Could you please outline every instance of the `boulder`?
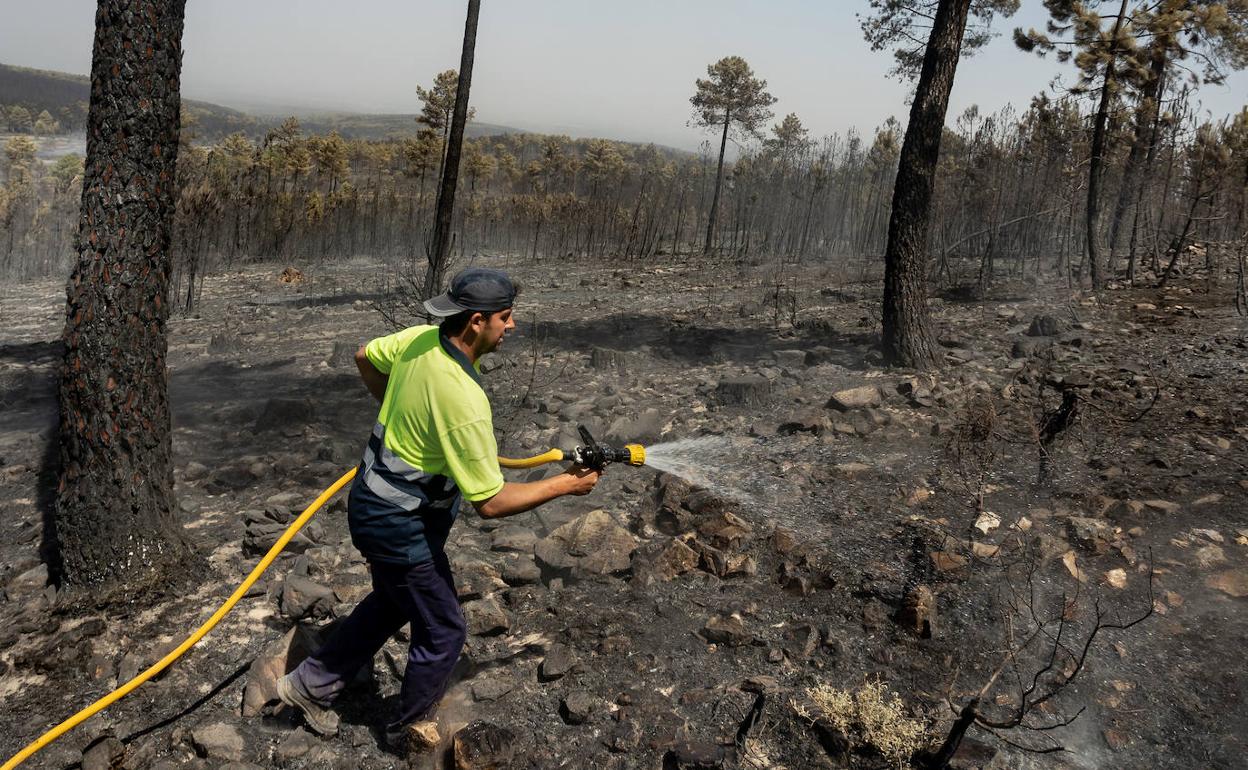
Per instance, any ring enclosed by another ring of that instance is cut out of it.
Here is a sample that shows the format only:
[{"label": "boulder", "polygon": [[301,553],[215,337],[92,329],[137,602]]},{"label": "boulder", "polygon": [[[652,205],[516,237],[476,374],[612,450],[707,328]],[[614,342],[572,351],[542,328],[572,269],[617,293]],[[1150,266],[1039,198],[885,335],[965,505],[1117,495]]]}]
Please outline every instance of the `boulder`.
[{"label": "boulder", "polygon": [[633,536],[604,510],[597,509],[564,524],[535,544],[535,555],[539,564],[545,569],[556,572],[582,572],[601,575],[623,572],[629,568],[636,542]]}]

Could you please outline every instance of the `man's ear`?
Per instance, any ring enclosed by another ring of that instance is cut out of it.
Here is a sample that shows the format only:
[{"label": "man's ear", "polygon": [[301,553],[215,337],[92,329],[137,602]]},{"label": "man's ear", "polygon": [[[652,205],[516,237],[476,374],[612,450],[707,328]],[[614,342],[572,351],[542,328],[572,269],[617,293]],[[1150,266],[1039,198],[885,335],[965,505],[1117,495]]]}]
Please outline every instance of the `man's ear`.
[{"label": "man's ear", "polygon": [[483,313],[479,312],[474,312],[469,319],[468,326],[478,333],[485,327],[485,318]]}]

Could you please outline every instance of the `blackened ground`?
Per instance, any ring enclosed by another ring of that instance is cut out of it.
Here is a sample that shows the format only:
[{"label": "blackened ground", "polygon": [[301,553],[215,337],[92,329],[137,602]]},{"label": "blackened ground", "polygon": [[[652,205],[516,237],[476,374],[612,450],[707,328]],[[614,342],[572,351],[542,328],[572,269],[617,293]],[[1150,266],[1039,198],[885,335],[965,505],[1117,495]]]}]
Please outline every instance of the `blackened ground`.
[{"label": "blackened ground", "polygon": [[[1101,633],[1079,678],[1030,718],[1040,726],[1085,709],[1072,725],[1049,734],[1068,751],[1032,756],[973,728],[960,767],[1239,767],[1248,748],[1243,698],[1248,546],[1248,330],[1224,292],[1191,277],[1163,291],[1117,287],[1095,299],[1046,285],[1010,286],[1003,300],[932,302],[946,365],[931,376],[880,368],[872,348],[879,291],[818,267],[753,268],[680,262],[643,268],[504,264],[524,281],[519,329],[486,365],[502,452],[517,455],[576,442],[575,426],[649,444],[713,434],[743,444],[705,468],[708,480],[753,492],[746,502],[718,499],[648,469],[612,467],[597,491],[499,524],[465,513],[452,537],[462,596],[477,629],[438,718],[443,737],[478,719],[511,731],[504,743],[516,767],[883,767],[870,751],[840,754],[833,734],[800,714],[809,689],[823,683],[850,689],[879,676],[938,737],[953,719],[946,698],[959,704],[982,687],[1005,656],[1009,599],[1034,595],[1039,617],[1071,616],[1070,645],[1086,636],[1092,601],[1128,620],[1147,610],[1150,563],[1154,615],[1128,631]],[[62,614],[39,569],[55,423],[54,383],[64,290],[53,282],[10,288],[0,302],[6,337],[0,341],[0,583],[6,590],[0,641],[0,752],[6,756],[164,654],[226,597],[258,558],[244,547],[249,525],[299,510],[359,457],[376,412],[349,359],[357,344],[387,331],[372,306],[385,266],[356,260],[340,266],[302,265],[304,283],[280,284],[277,269],[255,268],[209,278],[199,314],[173,320],[170,357],[179,501],[187,534],[211,568],[185,597],[87,616]],[[340,503],[317,515],[313,541],[278,561],[254,593],[173,670],[45,749],[29,767],[69,767],[109,734],[127,746],[124,766],[394,767],[405,763],[382,748],[377,730],[396,696],[404,644],[394,640],[342,702],[343,733],[315,739],[290,714],[240,716],[248,666],[297,622],[316,628],[347,612],[367,590],[367,569],[349,544]],[[1042,479],[1039,436],[1065,388],[1078,391],[1078,415],[1048,446]],[[550,533],[598,508],[601,537],[560,550]],[[1007,667],[984,707],[998,719],[1017,703],[1019,687]],[[870,385],[880,402],[842,411],[827,405],[834,392]],[[931,638],[915,634],[912,607],[929,590]],[[1042,747],[1044,737],[1015,730],[1003,738]],[[296,592],[293,574],[333,593]],[[1023,687],[1044,659],[1020,660]],[[415,766],[441,766],[438,752],[415,759]]]}]

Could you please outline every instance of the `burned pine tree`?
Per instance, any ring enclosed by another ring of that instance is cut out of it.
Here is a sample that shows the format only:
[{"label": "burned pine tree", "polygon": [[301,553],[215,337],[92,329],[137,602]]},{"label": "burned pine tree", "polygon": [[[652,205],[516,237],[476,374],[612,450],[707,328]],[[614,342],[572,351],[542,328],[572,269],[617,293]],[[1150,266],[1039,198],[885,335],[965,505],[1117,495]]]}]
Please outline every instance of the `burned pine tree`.
[{"label": "burned pine tree", "polygon": [[60,384],[61,473],[54,520],[62,583],[90,587],[156,582],[185,566],[189,552],[174,518],[166,330],[179,125],[181,46],[186,0],[101,0],[97,9],[77,262],[69,281],[63,369]]},{"label": "burned pine tree", "polygon": [[766,90],[767,82],[756,77],[746,61],[739,56],[728,56],[707,67],[708,79],[696,80],[697,91],[690,101],[694,108],[694,124],[702,128],[722,130],[714,190],[709,216],[703,253],[711,253],[721,194],[724,160],[727,141],[734,128],[750,136],[755,136],[764,123],[772,117],[770,107],[777,100]]},{"label": "burned pine tree", "polygon": [[428,265],[422,296],[431,297],[440,292],[442,276],[449,258],[455,199],[463,141],[464,128],[469,118],[468,106],[480,5],[480,0],[469,0],[463,42],[460,67],[458,72],[454,103],[437,201],[433,238],[428,255]]},{"label": "burned pine tree", "polygon": [[[926,304],[927,285],[928,241],[935,177],[949,96],[967,32],[973,0],[943,0],[912,5],[872,0],[876,15],[863,21],[864,34],[876,50],[896,42],[914,40],[917,21],[930,19],[930,31],[921,61],[916,90],[900,154],[885,251],[885,281],[883,303],[883,348],[886,359],[897,365],[925,368],[936,363],[935,343],[930,332]],[[1007,0],[975,3],[976,17],[983,23],[972,28],[972,46],[987,41],[985,26],[995,13],[1012,13],[1018,3]],[[917,53],[903,42],[896,51],[898,73],[913,74]]]}]

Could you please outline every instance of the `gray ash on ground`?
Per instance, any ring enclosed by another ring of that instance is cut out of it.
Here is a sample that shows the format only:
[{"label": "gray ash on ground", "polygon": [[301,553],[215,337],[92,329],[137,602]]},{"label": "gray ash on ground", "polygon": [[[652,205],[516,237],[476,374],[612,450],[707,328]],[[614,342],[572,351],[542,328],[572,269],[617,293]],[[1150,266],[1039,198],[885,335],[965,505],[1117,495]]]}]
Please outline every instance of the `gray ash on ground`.
[{"label": "gray ash on ground", "polygon": [[[1046,610],[1078,595],[1128,615],[1140,609],[1153,565],[1154,616],[1128,632],[1099,639],[1083,674],[1051,703],[1054,716],[1087,707],[1075,724],[1052,733],[1068,752],[1030,756],[974,728],[955,767],[1235,767],[1248,750],[1239,647],[1248,635],[1248,427],[1241,385],[1248,379],[1248,331],[1226,296],[1179,283],[1164,291],[1119,288],[1094,299],[1040,286],[1029,301],[932,302],[946,365],[930,375],[879,368],[868,332],[879,302],[818,267],[792,268],[798,325],[771,312],[762,280],[739,280],[737,290],[701,286],[712,266],[688,262],[625,270],[584,265],[510,265],[526,285],[518,330],[485,366],[503,453],[513,456],[576,443],[578,423],[617,443],[696,440],[737,449],[695,456],[705,487],[650,469],[612,467],[592,497],[562,501],[500,523],[462,515],[451,541],[462,602],[475,630],[437,720],[440,745],[412,758],[410,765],[546,767],[883,767],[886,761],[803,716],[809,690],[821,684],[850,689],[879,677],[939,736],[955,717],[945,699],[964,702],[998,667],[1007,641],[1002,616],[1006,563],[1025,544]],[[0,297],[0,317],[14,320],[1,344],[0,580],[8,622],[0,629],[0,753],[9,754],[161,656],[222,602],[291,515],[358,460],[376,411],[345,352],[386,330],[366,297],[384,267],[359,260],[336,267],[302,265],[304,284],[279,284],[279,265],[208,278],[199,315],[172,320],[170,353],[177,494],[187,534],[211,567],[192,592],[154,605],[84,617],[61,613],[40,561],[49,449],[55,446],[54,378],[62,296],[54,281]],[[349,544],[341,500],[332,503],[219,627],[173,669],[44,750],[29,767],[401,767],[376,729],[396,697],[407,638],[393,639],[342,700],[340,735],[318,739],[274,704],[270,684],[368,591],[367,567]],[[1079,412],[1042,442],[1043,427],[1073,389]],[[984,709],[1005,714],[1017,692],[1002,685]],[[744,488],[746,497],[714,494],[716,485]]]}]

